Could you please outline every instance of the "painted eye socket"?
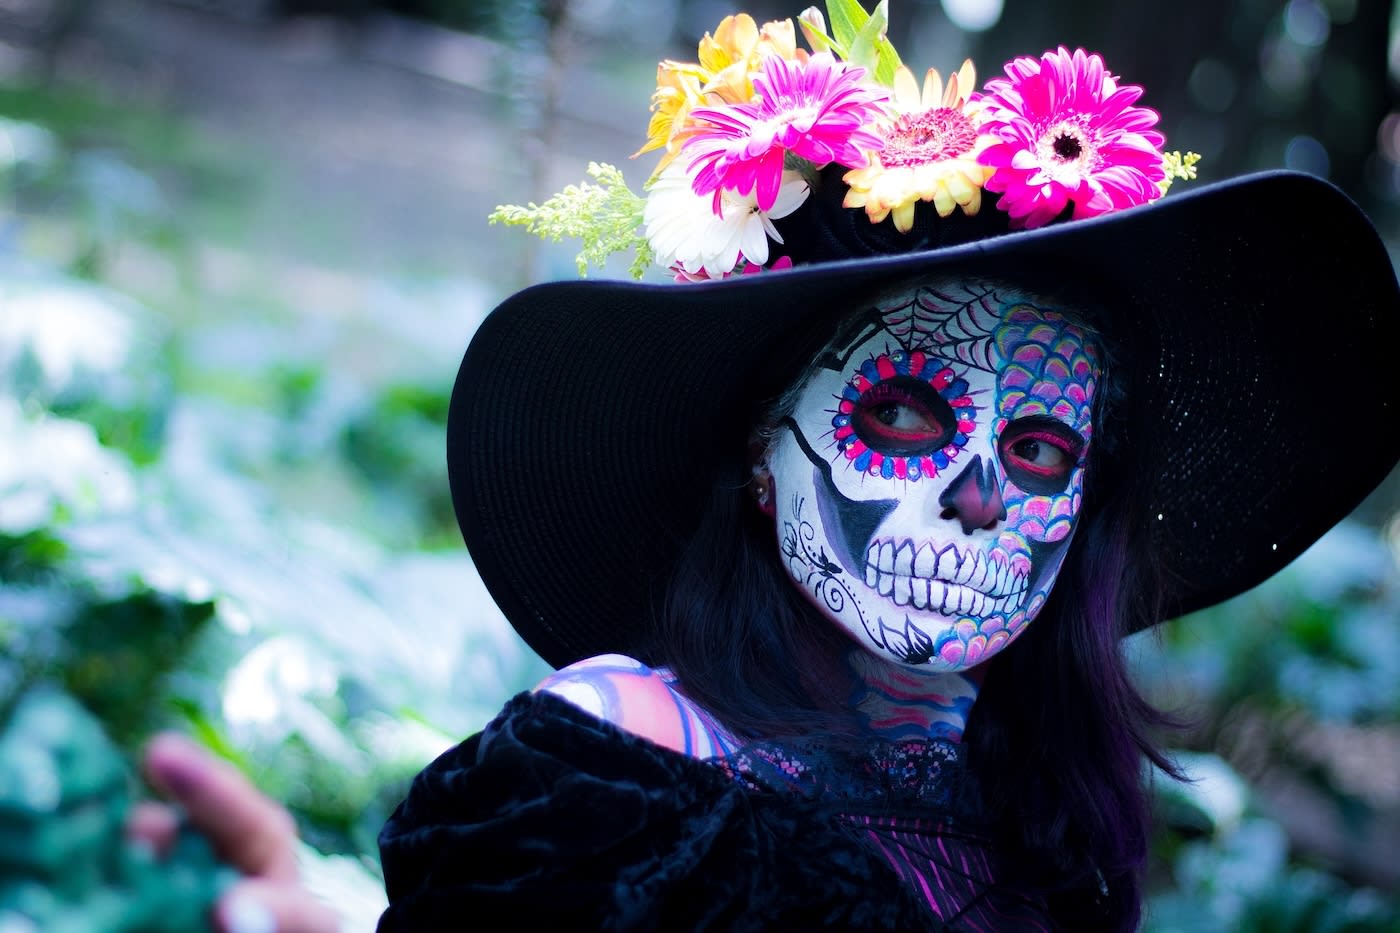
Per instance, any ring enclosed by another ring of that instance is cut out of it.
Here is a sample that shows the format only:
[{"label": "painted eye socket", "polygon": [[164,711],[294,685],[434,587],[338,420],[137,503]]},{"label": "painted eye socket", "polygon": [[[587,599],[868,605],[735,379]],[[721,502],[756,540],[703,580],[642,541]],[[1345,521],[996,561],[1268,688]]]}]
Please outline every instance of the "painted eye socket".
[{"label": "painted eye socket", "polygon": [[832,418],[832,438],[838,451],[856,471],[888,479],[915,481],[937,475],[955,459],[975,427],[975,404],[968,394],[969,383],[944,362],[921,351],[909,352],[896,348],[864,361],[841,389]]},{"label": "painted eye socket", "polygon": [[998,443],[999,455],[1008,478],[1023,490],[1035,494],[1047,495],[1063,492],[1085,446],[1084,438],[1065,424],[1049,417],[1035,416],[1012,422],[1002,433]]},{"label": "painted eye socket", "polygon": [[951,405],[926,383],[906,376],[897,376],[872,386],[860,395],[851,414],[851,423],[856,435],[868,447],[884,454],[905,457],[926,454],[949,443],[955,433],[956,423]]}]

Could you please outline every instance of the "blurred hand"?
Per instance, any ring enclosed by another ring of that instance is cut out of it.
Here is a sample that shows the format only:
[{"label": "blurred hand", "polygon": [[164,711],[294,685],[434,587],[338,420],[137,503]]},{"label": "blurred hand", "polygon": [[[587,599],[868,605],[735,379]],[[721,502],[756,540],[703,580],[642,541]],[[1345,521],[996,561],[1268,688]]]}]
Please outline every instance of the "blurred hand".
[{"label": "blurred hand", "polygon": [[[335,933],[339,925],[336,914],[300,885],[295,853],[296,831],[293,819],[284,808],[256,790],[234,767],[210,755],[190,740],[168,732],[154,738],[145,749],[144,765],[150,783],[185,810],[188,822],[205,836],[223,861],[247,876],[222,895],[214,910],[214,927],[226,933]],[[157,803],[144,803],[133,809],[129,832],[149,843],[159,855],[172,843],[178,826],[175,810]]]}]

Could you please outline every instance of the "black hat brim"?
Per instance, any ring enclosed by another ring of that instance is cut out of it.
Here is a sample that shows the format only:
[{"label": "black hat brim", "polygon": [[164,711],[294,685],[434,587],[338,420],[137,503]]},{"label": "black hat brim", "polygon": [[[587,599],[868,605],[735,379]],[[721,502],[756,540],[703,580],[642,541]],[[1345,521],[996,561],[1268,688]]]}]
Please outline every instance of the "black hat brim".
[{"label": "black hat brim", "polygon": [[848,260],[684,286],[586,280],[539,285],[510,297],[483,321],[464,357],[450,404],[447,453],[453,502],[466,544],[490,593],[525,641],[554,666],[605,652],[637,653],[650,601],[698,519],[721,461],[746,439],[754,403],[786,388],[837,318],[894,281],[954,274],[1016,282],[1018,267],[1069,268],[1113,298],[1090,310],[1117,366],[1128,368],[1134,396],[1125,444],[1150,453],[1155,493],[1141,511],[1170,582],[1163,601],[1169,616],[1204,607],[1246,590],[1279,570],[1358,504],[1400,458],[1400,300],[1390,259],[1369,221],[1342,192],[1312,176],[1281,172],[1232,179],[1114,214],[922,252]]}]

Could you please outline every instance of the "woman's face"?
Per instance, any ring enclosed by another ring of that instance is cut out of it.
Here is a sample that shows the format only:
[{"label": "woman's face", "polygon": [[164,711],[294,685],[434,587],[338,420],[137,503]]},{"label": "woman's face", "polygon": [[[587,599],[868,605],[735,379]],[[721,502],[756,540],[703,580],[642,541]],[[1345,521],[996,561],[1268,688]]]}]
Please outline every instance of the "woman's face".
[{"label": "woman's face", "polygon": [[886,293],[853,321],[852,338],[824,353],[801,387],[793,415],[782,419],[769,454],[778,540],[785,567],[818,608],[878,655],[922,669],[961,671],[989,658],[1016,637],[1042,608],[1064,558],[1080,510],[1085,458],[1092,433],[1092,401],[1100,373],[1096,347],[1087,335],[1037,298],[1012,287],[952,278]]}]

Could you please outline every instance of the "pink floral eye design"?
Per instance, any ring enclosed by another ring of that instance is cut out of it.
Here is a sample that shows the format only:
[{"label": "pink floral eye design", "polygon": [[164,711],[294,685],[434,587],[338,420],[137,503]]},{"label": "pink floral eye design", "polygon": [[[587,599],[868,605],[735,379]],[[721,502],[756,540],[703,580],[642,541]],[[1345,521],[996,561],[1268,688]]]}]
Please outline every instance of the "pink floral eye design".
[{"label": "pink floral eye design", "polygon": [[1086,442],[1077,432],[1055,419],[1044,416],[1034,416],[1013,421],[1002,433],[998,441],[998,452],[1008,479],[1027,492],[1039,495],[1050,495],[1063,492],[1082,453]]},{"label": "pink floral eye design", "polygon": [[888,479],[917,480],[925,476],[935,476],[951,462],[965,445],[974,427],[975,405],[967,395],[968,383],[944,363],[919,351],[907,352],[899,348],[868,359],[843,388],[832,420],[834,441],[855,470]]}]

